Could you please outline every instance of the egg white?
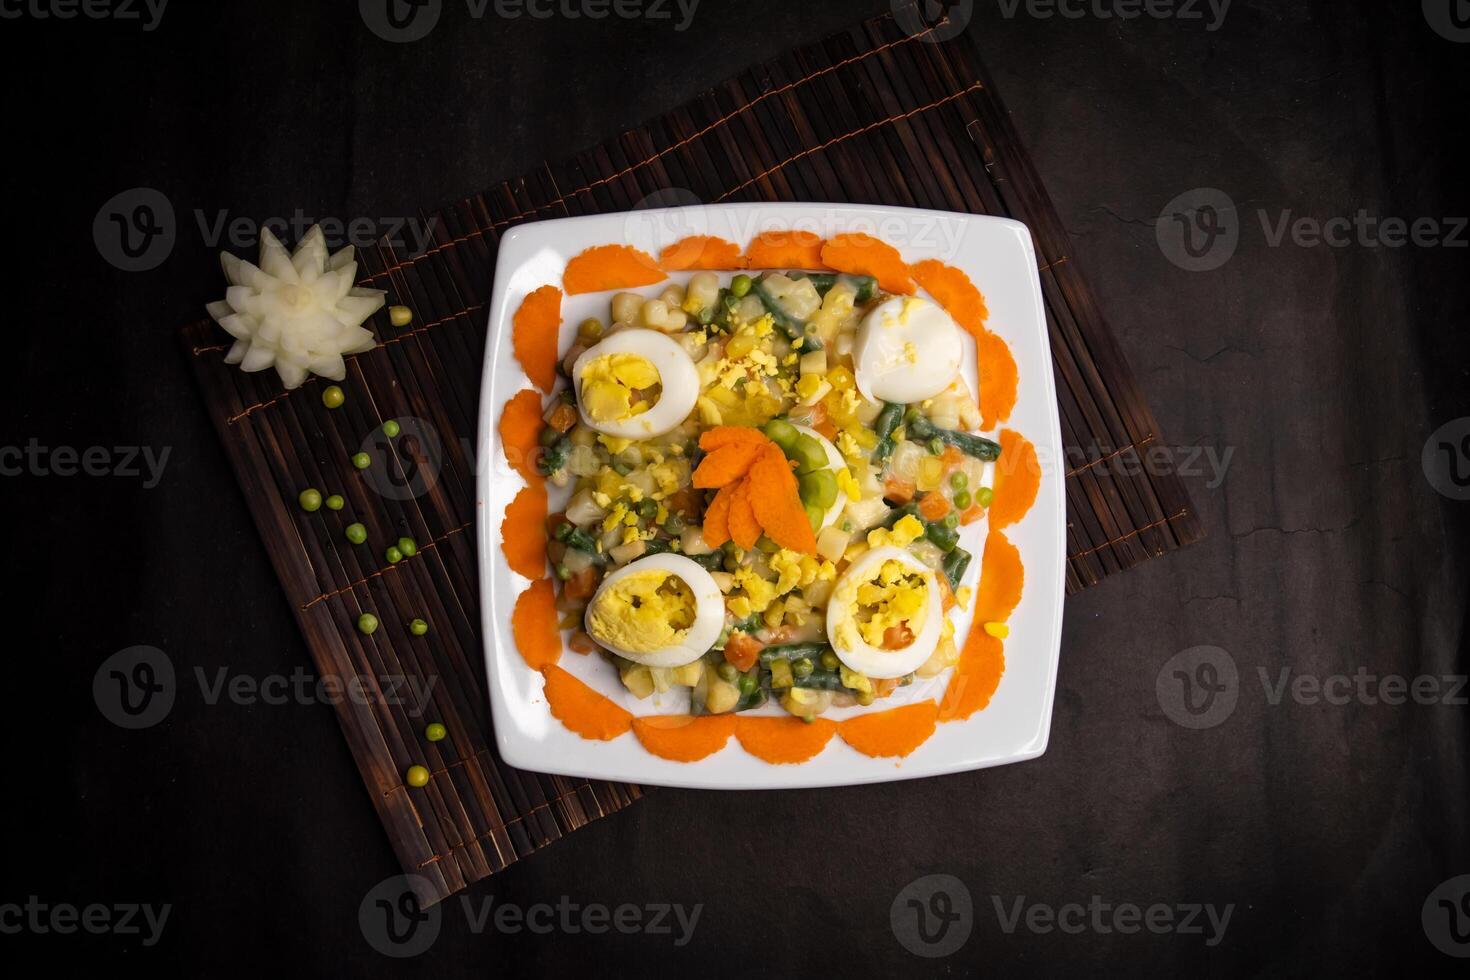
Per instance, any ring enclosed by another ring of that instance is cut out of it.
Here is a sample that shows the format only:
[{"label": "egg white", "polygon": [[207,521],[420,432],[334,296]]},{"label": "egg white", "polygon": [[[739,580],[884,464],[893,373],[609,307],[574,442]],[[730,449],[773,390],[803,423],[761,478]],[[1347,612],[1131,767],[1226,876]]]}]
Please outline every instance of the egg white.
[{"label": "egg white", "polygon": [[[628,329],[617,332],[582,353],[573,364],[572,377],[577,389],[579,414],[584,423],[598,432],[620,438],[647,439],[661,435],[677,427],[689,416],[698,398],[700,385],[697,369],[684,348],[667,335],[651,329]],[[648,360],[660,374],[661,393],[658,401],[645,412],[626,419],[603,421],[592,419],[583,408],[581,393],[584,373],[594,359],[610,354],[632,354]]]},{"label": "egg white", "polygon": [[[823,448],[828,458],[829,468],[835,477],[840,470],[847,468],[847,463],[845,458],[833,443],[814,429],[793,423],[793,427],[798,431],[815,439]],[[836,500],[828,509],[823,518],[822,529],[832,525],[843,512],[848,499],[845,493],[839,488]]]},{"label": "egg white", "polygon": [[[893,546],[883,546],[867,551],[854,562],[838,580],[828,604],[826,625],[828,639],[839,659],[850,669],[877,679],[901,677],[915,670],[933,654],[941,637],[944,615],[936,573],[906,550]],[[909,645],[897,650],[886,650],[870,645],[859,635],[851,647],[839,642],[839,625],[852,619],[857,603],[857,587],[872,578],[885,561],[894,560],[924,579],[928,594],[923,621]]]},{"label": "egg white", "polygon": [[[934,397],[946,389],[959,372],[963,350],[959,328],[944,309],[922,298],[894,297],[879,304],[865,316],[859,327],[853,350],[854,375],[857,388],[869,400],[910,404]],[[908,360],[906,347],[913,346],[913,361]],[[906,320],[902,315],[906,304],[909,310]]]},{"label": "egg white", "polygon": [[724,625],[725,611],[723,596],[709,572],[686,556],[662,553],[635,560],[605,576],[587,608],[589,615],[606,590],[628,575],[651,571],[661,571],[681,579],[689,589],[695,601],[695,620],[680,643],[649,652],[629,651],[592,633],[589,622],[584,624],[596,642],[629,660],[652,667],[678,667],[696,660],[711,648],[718,639]]}]

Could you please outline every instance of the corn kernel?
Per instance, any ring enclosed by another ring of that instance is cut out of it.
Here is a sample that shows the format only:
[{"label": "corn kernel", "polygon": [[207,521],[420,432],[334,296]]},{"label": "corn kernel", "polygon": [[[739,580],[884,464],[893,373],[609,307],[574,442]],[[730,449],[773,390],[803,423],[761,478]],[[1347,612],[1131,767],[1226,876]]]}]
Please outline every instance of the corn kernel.
[{"label": "corn kernel", "polygon": [[991,636],[998,639],[1003,639],[1009,637],[1009,628],[1007,624],[1002,622],[986,622],[983,627],[986,633]]}]

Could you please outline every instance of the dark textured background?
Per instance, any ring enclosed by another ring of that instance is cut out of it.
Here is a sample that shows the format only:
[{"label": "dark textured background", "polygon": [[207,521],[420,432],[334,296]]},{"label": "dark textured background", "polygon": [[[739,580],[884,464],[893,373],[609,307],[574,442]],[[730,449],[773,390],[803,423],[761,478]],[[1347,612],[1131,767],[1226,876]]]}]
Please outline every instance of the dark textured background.
[{"label": "dark textured background", "polygon": [[[977,2],[970,27],[1073,237],[1073,258],[1090,277],[1171,443],[1234,451],[1225,480],[1188,478],[1210,538],[1069,599],[1052,742],[1044,758],[1018,767],[868,788],[742,795],[662,791],[470,890],[476,902],[704,903],[692,943],[677,949],[668,936],[472,934],[455,899],[434,948],[407,965],[380,958],[358,931],[358,902],[397,866],[327,707],[208,704],[189,685],[165,723],[136,734],[112,727],[92,705],[91,676],[105,656],[135,643],[162,647],[183,672],[290,673],[308,660],[172,332],[221,291],[217,262],[192,215],[390,217],[445,203],[635,125],[756,61],[884,10],[878,3],[703,2],[685,33],[666,22],[470,18],[456,0],[427,40],[391,46],[365,30],[354,3],[170,4],[158,30],[87,20],[0,19],[5,94],[6,324],[15,337],[0,444],[170,447],[164,480],[5,478],[8,590],[6,901],[173,903],[158,945],[118,936],[0,935],[0,951],[41,955],[63,976],[84,959],[172,975],[565,975],[577,969],[619,972],[1058,975],[1127,966],[1149,975],[1368,974],[1411,962],[1437,972],[1464,965],[1433,950],[1420,924],[1420,906],[1437,883],[1470,870],[1465,706],[1268,703],[1257,672],[1463,674],[1470,505],[1436,495],[1418,462],[1429,431],[1469,412],[1470,249],[1269,246],[1256,215],[1439,217],[1470,214],[1462,147],[1470,48],[1434,34],[1416,4],[1234,2],[1218,31],[1197,20],[1007,17],[997,0]],[[1235,904],[1223,943],[1196,936],[1003,933],[991,902],[1085,903],[1095,894],[1110,902]],[[93,216],[112,194],[141,185],[162,190],[180,214],[179,242],[158,270],[125,274],[104,263],[90,240]],[[1241,209],[1240,250],[1221,270],[1188,274],[1162,258],[1153,225],[1165,201],[1200,185],[1224,189]],[[957,875],[975,898],[973,934],[960,952],[942,961],[913,958],[889,930],[889,905],[907,883],[931,872]],[[1238,708],[1217,728],[1191,732],[1170,723],[1155,696],[1155,677],[1169,656],[1200,643],[1228,649],[1242,672]]]}]

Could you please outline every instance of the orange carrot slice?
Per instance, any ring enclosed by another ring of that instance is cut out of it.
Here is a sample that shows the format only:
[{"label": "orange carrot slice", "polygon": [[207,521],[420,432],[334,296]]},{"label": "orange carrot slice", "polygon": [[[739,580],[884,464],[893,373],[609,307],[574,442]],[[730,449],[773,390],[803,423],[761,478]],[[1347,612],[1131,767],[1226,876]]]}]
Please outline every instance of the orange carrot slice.
[{"label": "orange carrot slice", "polygon": [[1034,445],[1017,432],[1007,429],[1000,433],[1001,454],[996,466],[994,497],[989,510],[990,528],[997,530],[1018,522],[1029,511],[1037,496],[1041,480],[1041,470]]},{"label": "orange carrot slice", "polygon": [[829,269],[822,261],[822,239],[814,233],[803,231],[771,231],[759,234],[747,247],[747,266],[752,269],[797,269],[819,271]]},{"label": "orange carrot slice", "polygon": [[699,444],[704,451],[711,452],[733,444],[752,444],[763,445],[770,441],[759,429],[737,426],[716,426],[706,430],[701,434]]},{"label": "orange carrot slice", "polygon": [[979,404],[981,409],[983,429],[989,431],[1008,419],[1016,403],[1019,377],[1016,363],[1009,347],[1003,339],[993,332],[986,330],[976,336],[979,383]]},{"label": "orange carrot slice", "polygon": [[618,737],[630,729],[633,719],[630,713],[565,670],[554,665],[547,665],[541,669],[545,682],[544,690],[551,714],[559,720],[570,730],[584,738],[605,741]]},{"label": "orange carrot slice", "polygon": [[646,253],[626,245],[612,244],[589,248],[570,260],[563,275],[563,284],[568,295],[632,288],[662,282],[666,277],[653,258]]},{"label": "orange carrot slice", "polygon": [[514,606],[511,622],[514,642],[529,666],[537,670],[557,662],[561,652],[561,640],[552,582],[548,577],[536,581],[518,596]]},{"label": "orange carrot slice", "polygon": [[938,302],[963,329],[977,337],[983,330],[988,313],[983,296],[963,270],[947,265],[935,259],[926,259],[910,267],[910,271],[918,284]]},{"label": "orange carrot slice", "polygon": [[544,575],[546,566],[546,542],[547,494],[543,483],[537,482],[522,488],[507,508],[501,525],[502,547],[511,569],[526,578],[539,579]]},{"label": "orange carrot slice", "polygon": [[759,442],[745,441],[725,445],[706,455],[692,474],[692,484],[695,488],[706,489],[723,487],[744,477],[754,461],[764,448]]},{"label": "orange carrot slice", "polygon": [[838,725],[838,733],[845,742],[861,753],[874,757],[906,756],[930,737],[935,730],[939,705],[931,700],[874,713],[861,715],[845,720]]},{"label": "orange carrot slice", "polygon": [[718,548],[731,538],[727,520],[734,491],[728,486],[718,492],[705,510],[703,521],[702,533],[706,546],[712,549]]},{"label": "orange carrot slice", "polygon": [[561,321],[560,306],[563,293],[555,287],[547,285],[538,288],[527,295],[512,317],[512,343],[515,356],[533,382],[544,392],[549,392],[555,381],[559,326]]},{"label": "orange carrot slice", "polygon": [[634,734],[649,752],[664,759],[680,762],[695,762],[722,749],[735,729],[736,717],[732,713],[694,717],[686,715],[678,716],[658,715],[633,718],[632,726]]},{"label": "orange carrot slice", "polygon": [[530,483],[542,483],[543,477],[536,471],[536,463],[539,446],[538,438],[543,425],[540,395],[530,388],[517,392],[506,404],[501,414],[498,427],[504,453],[509,464]]},{"label": "orange carrot slice", "polygon": [[660,252],[659,265],[666,270],[704,269],[717,270],[743,268],[744,260],[737,245],[721,238],[695,234],[682,239],[668,246]]},{"label": "orange carrot slice", "polygon": [[744,485],[756,520],[770,538],[783,548],[807,554],[816,553],[816,538],[800,500],[798,483],[785,456],[777,446],[771,444],[763,449],[751,468]]},{"label": "orange carrot slice", "polygon": [[981,565],[980,579],[974,601],[974,623],[983,624],[989,622],[1004,622],[1015,608],[1021,598],[1024,582],[1024,569],[1018,549],[999,530],[992,530],[987,537]]},{"label": "orange carrot slice", "polygon": [[736,738],[747,752],[770,764],[797,764],[807,761],[822,751],[837,729],[836,723],[826,718],[814,718],[809,724],[794,717],[739,717],[735,729]]},{"label": "orange carrot slice", "polygon": [[736,485],[731,497],[728,518],[729,534],[737,546],[744,550],[753,549],[761,533],[761,528],[755,516],[749,496],[749,487],[747,481],[742,481]]},{"label": "orange carrot slice", "polygon": [[908,267],[897,250],[883,241],[861,232],[836,235],[824,244],[821,251],[822,261],[833,269],[850,274],[874,276],[885,291],[892,293],[912,294],[914,290]]},{"label": "orange carrot slice", "polygon": [[960,660],[946,688],[940,704],[938,717],[940,721],[964,720],[986,707],[998,686],[1005,667],[1002,641],[986,633],[978,618],[972,626],[961,653]]}]

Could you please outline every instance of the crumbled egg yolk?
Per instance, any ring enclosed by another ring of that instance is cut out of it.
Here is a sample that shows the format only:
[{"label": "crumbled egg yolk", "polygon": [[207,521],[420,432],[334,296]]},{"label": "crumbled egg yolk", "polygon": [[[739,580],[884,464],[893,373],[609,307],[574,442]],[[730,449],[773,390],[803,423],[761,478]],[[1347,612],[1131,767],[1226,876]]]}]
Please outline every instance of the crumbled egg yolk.
[{"label": "crumbled egg yolk", "polygon": [[628,575],[605,589],[589,607],[586,623],[589,634],[606,644],[637,653],[649,653],[675,644],[681,640],[693,624],[696,612],[693,594],[681,579],[664,571],[648,571]]},{"label": "crumbled egg yolk", "polygon": [[910,513],[898,521],[892,529],[875,528],[867,534],[868,547],[875,548],[885,545],[891,545],[903,548],[926,534],[924,524]]},{"label": "crumbled egg yolk", "polygon": [[853,614],[838,625],[835,641],[848,648],[856,646],[858,637],[874,647],[883,647],[886,630],[902,623],[917,621],[923,616],[928,600],[928,585],[924,578],[898,561],[888,560],[880,566],[875,576],[868,581],[846,584],[831,601],[844,603],[852,608]]},{"label": "crumbled egg yolk", "polygon": [[651,404],[645,399],[633,400],[633,391],[649,389],[659,384],[660,376],[654,365],[645,358],[634,354],[616,353],[596,357],[586,366],[581,377],[581,403],[589,418],[603,422],[625,420],[647,411]]},{"label": "crumbled egg yolk", "polygon": [[779,595],[775,584],[763,578],[752,569],[747,567],[740,567],[733,574],[733,585],[746,593],[729,601],[729,609],[743,619],[754,612],[764,612]]},{"label": "crumbled egg yolk", "polygon": [[822,561],[811,555],[806,555],[786,549],[782,549],[769,557],[770,568],[779,576],[774,591],[779,595],[807,586],[818,580],[831,581],[836,578],[836,567],[831,561]]},{"label": "crumbled egg yolk", "polygon": [[860,485],[849,468],[844,467],[836,471],[836,480],[839,490],[845,494],[850,501],[858,501],[862,499]]}]

